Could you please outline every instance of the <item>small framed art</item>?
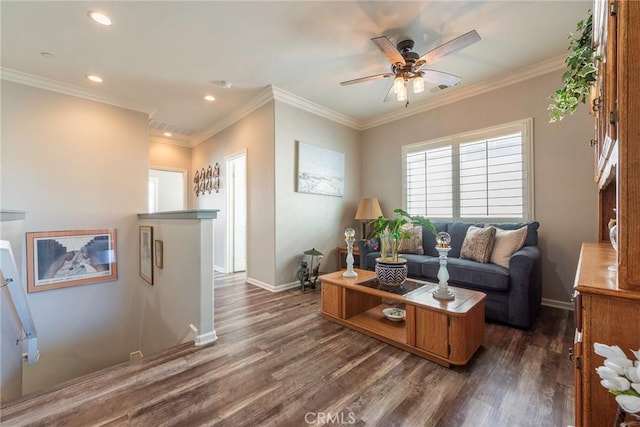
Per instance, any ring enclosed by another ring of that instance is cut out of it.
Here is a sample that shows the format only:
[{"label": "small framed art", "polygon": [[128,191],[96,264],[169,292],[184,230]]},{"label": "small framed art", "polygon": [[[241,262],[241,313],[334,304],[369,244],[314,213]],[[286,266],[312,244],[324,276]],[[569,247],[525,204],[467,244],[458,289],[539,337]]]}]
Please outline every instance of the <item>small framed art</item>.
[{"label": "small framed art", "polygon": [[139,266],[140,276],[151,285],[153,285],[153,248],[152,244],[153,240],[153,228],[150,226],[139,226]]},{"label": "small framed art", "polygon": [[155,266],[160,269],[164,268],[163,267],[163,241],[159,240],[155,240],[154,254],[155,260]]}]

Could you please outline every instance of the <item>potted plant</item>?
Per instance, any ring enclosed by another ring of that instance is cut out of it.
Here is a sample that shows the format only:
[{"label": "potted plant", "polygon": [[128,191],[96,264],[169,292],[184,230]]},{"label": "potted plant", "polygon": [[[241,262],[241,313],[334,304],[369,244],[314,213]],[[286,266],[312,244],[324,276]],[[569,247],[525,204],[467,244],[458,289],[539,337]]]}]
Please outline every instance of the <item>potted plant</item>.
[{"label": "potted plant", "polygon": [[399,208],[394,210],[396,217],[392,218],[379,217],[374,221],[372,230],[368,237],[378,237],[380,240],[380,247],[381,257],[376,259],[376,265],[375,270],[379,281],[385,284],[389,284],[400,285],[406,278],[407,274],[406,259],[398,258],[398,250],[402,240],[410,237],[410,233],[402,226],[409,224],[426,228],[435,234],[436,230],[430,220],[421,216],[412,216],[407,212]]},{"label": "potted plant", "polygon": [[562,76],[563,85],[549,98],[553,101],[547,108],[550,114],[550,122],[561,120],[568,114],[573,114],[580,103],[585,103],[589,96],[592,85],[596,80],[597,63],[601,58],[595,54],[595,49],[593,45],[592,26],[593,17],[590,9],[587,19],[578,22],[577,27],[578,35],[569,34],[569,53],[564,62],[568,69]]}]

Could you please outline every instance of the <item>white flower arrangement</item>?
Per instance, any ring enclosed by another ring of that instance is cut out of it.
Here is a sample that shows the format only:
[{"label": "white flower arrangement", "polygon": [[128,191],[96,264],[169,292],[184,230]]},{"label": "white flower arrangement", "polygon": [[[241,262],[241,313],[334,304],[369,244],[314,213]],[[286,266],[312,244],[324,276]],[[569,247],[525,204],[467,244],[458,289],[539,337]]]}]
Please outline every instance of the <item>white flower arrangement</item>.
[{"label": "white flower arrangement", "polygon": [[640,350],[635,351],[631,350],[637,360],[633,361],[628,359],[624,351],[617,346],[610,346],[598,343],[594,343],[594,349],[595,353],[605,358],[604,365],[595,369],[601,380],[601,385],[614,395],[619,406],[628,414],[633,414],[637,416],[640,411]]}]

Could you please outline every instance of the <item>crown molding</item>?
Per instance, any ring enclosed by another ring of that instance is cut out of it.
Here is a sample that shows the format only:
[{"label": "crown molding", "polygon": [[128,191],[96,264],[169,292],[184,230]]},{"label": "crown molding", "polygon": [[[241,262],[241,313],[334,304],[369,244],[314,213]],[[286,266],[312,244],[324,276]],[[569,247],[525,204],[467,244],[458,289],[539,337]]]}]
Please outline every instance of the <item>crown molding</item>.
[{"label": "crown molding", "polygon": [[144,113],[151,115],[155,112],[156,108],[150,106],[123,102],[117,99],[108,97],[96,91],[70,84],[22,72],[4,67],[0,67],[0,79],[29,86],[90,100]]},{"label": "crown molding", "polygon": [[384,114],[364,121],[362,130],[371,128],[424,112],[491,91],[552,72],[563,68],[566,54],[562,54],[551,58],[531,66],[525,67],[491,80],[474,84],[467,87],[462,87],[441,97],[416,104],[410,109],[405,109]]},{"label": "crown molding", "polygon": [[167,138],[164,138],[156,136],[150,136],[149,138],[149,142],[159,143],[164,144],[190,148],[192,147],[190,142],[189,141],[179,140],[175,140]]},{"label": "crown molding", "polygon": [[194,137],[190,139],[189,147],[194,147],[210,138],[211,137],[264,105],[268,102],[274,99],[272,90],[272,86],[268,86],[246,103]]},{"label": "crown molding", "polygon": [[302,110],[352,128],[358,130],[363,130],[363,123],[359,120],[312,102],[292,93],[286,91],[272,85],[274,99]]},{"label": "crown molding", "polygon": [[302,110],[358,130],[363,130],[362,122],[343,114],[317,104],[275,86],[269,85],[248,102],[190,140],[189,146],[193,147],[205,141],[217,133],[223,130],[264,105],[268,102],[274,100],[288,104]]}]

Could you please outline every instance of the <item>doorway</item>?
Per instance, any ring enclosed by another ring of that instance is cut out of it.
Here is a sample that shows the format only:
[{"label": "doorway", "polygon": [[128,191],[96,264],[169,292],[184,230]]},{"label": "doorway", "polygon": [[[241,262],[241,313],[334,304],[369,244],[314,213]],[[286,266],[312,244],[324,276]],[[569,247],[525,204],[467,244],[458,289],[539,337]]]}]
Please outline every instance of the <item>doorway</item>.
[{"label": "doorway", "polygon": [[228,215],[227,216],[227,233],[226,272],[231,273],[246,271],[246,242],[247,238],[246,234],[247,226],[247,181],[246,158],[246,150],[226,157],[226,167],[228,180],[226,202]]},{"label": "doorway", "polygon": [[186,170],[155,168],[153,167],[148,170],[148,213],[182,210],[186,209]]}]

